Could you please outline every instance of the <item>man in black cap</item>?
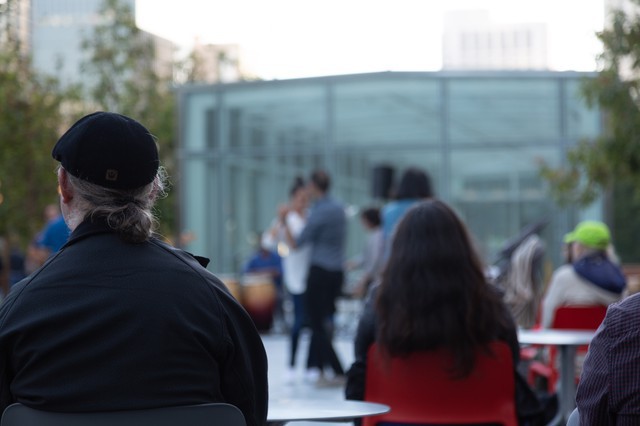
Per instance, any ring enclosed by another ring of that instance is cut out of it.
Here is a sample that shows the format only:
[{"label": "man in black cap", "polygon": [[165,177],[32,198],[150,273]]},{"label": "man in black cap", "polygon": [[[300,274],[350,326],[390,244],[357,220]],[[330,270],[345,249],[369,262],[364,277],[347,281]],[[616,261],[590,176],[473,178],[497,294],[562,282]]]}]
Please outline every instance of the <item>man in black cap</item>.
[{"label": "man in black cap", "polygon": [[53,157],[59,162],[58,179],[62,212],[72,233],[68,242],[38,270],[15,286],[0,308],[0,411],[15,401],[37,409],[62,412],[110,411],[221,402],[233,404],[243,412],[248,426],[266,424],[268,394],[266,354],[260,337],[249,316],[214,275],[205,269],[207,260],[189,255],[154,238],[152,207],[164,189],[164,174],[160,166],[155,140],[146,128],[133,119],[114,113],[98,112],[80,119],[62,136],[53,149]]}]

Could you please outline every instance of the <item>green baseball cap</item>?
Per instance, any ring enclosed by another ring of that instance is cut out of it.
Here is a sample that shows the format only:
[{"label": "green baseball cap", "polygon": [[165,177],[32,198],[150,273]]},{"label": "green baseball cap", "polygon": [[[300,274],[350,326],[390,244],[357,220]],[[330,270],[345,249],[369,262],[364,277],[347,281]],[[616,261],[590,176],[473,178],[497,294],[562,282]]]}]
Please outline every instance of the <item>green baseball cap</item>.
[{"label": "green baseball cap", "polygon": [[610,242],[611,238],[609,229],[606,224],[598,221],[584,221],[579,223],[573,231],[565,235],[564,240],[567,243],[577,242],[587,247],[602,250],[606,249]]}]

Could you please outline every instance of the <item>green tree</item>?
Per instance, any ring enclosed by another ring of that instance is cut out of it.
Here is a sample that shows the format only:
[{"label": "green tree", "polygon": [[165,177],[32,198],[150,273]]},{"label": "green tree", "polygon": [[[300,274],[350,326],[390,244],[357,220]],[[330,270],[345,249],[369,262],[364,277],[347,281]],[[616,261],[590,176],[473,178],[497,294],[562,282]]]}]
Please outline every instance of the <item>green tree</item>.
[{"label": "green tree", "polygon": [[[581,87],[584,98],[589,105],[599,107],[603,115],[603,132],[596,140],[583,140],[568,152],[566,166],[556,169],[543,165],[541,170],[544,177],[548,180],[555,199],[562,205],[570,204],[587,205],[604,193],[610,201],[610,214],[607,220],[613,225],[616,245],[624,262],[640,260],[640,251],[636,236],[640,230],[638,215],[640,211],[640,17],[637,13],[626,13],[622,10],[616,10],[611,14],[609,24],[597,35],[603,46],[603,52],[598,56],[599,70],[595,78],[585,79]],[[640,7],[640,0],[631,0],[636,7]]]},{"label": "green tree", "polygon": [[[130,116],[141,122],[157,137],[162,162],[171,176],[174,169],[175,102],[173,88],[172,72],[166,72],[164,76],[159,70],[168,65],[160,63],[152,37],[138,28],[131,8],[119,0],[105,0],[100,9],[101,22],[95,26],[91,35],[82,42],[83,49],[87,55],[87,59],[81,67],[85,73],[88,92],[88,100],[94,109],[111,111]],[[161,220],[161,233],[167,236],[173,235],[175,218],[174,197],[170,191],[170,196],[158,203],[158,210]]]},{"label": "green tree", "polygon": [[[64,111],[69,110],[77,98],[73,88],[63,90],[56,79],[36,74],[33,70],[30,60],[21,51],[20,42],[6,26],[0,29],[0,38],[5,37],[0,47],[0,129],[0,237],[12,234],[24,245],[43,225],[43,211],[46,204],[57,203],[57,187],[54,173],[55,163],[51,156],[51,150],[65,121]],[[16,4],[16,0],[7,0],[0,9],[0,22],[5,24],[9,21],[8,16]]]},{"label": "green tree", "polygon": [[178,68],[178,73],[179,82],[183,84],[186,83],[198,83],[206,82],[206,75],[204,71],[204,61],[200,54],[194,49],[181,61],[177,64]]}]

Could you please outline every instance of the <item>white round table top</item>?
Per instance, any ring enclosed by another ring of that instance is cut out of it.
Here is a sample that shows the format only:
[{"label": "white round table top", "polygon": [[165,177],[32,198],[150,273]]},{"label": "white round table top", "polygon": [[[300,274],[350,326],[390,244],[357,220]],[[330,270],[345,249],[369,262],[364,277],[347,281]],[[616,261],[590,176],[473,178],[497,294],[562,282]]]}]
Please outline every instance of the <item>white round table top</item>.
[{"label": "white round table top", "polygon": [[579,330],[547,329],[542,329],[538,330],[518,330],[518,341],[522,344],[538,344],[545,345],[568,346],[575,346],[589,344],[595,334],[595,331]]},{"label": "white round table top", "polygon": [[357,418],[385,413],[391,410],[389,406],[382,404],[362,401],[344,400],[318,399],[302,399],[284,398],[269,401],[267,420],[270,422],[305,421],[337,421],[341,420],[348,421]]}]

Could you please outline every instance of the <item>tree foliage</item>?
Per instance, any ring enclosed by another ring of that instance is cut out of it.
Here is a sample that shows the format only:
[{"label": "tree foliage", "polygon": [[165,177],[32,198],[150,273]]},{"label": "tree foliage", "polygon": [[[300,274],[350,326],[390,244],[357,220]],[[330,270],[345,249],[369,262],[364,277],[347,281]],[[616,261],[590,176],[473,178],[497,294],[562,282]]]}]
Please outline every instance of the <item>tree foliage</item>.
[{"label": "tree foliage", "polygon": [[566,167],[555,169],[543,165],[542,174],[550,182],[553,195],[560,204],[576,203],[583,206],[592,202],[601,194],[606,194],[610,203],[607,221],[612,225],[617,249],[623,262],[636,262],[640,260],[640,248],[637,244],[637,234],[640,230],[639,217],[640,208],[640,0],[631,0],[634,4],[630,11],[616,10],[608,17],[609,21],[604,30],[597,34],[604,48],[598,58],[600,70],[595,78],[585,80],[581,87],[583,95],[588,105],[599,107],[603,115],[603,133],[596,140],[582,141],[569,151]]},{"label": "tree foliage", "polygon": [[[95,26],[91,35],[82,42],[82,46],[88,58],[81,67],[85,73],[89,102],[94,110],[104,110],[116,112],[132,117],[144,124],[156,137],[159,145],[161,160],[171,176],[174,169],[175,102],[172,87],[172,75],[162,75],[159,71],[160,64],[155,45],[150,35],[142,31],[136,26],[133,11],[119,0],[105,0],[100,11],[102,22]],[[171,236],[174,223],[174,198],[170,192],[170,196],[159,203],[158,209],[161,220],[161,233]]]},{"label": "tree foliage", "polygon": [[199,83],[206,82],[206,73],[204,68],[205,64],[204,59],[194,48],[178,65],[178,78],[180,83]]},{"label": "tree foliage", "polygon": [[[574,203],[586,205],[595,200],[602,190],[608,190],[614,185],[621,184],[635,189],[635,196],[640,199],[640,17],[636,12],[625,12],[617,9],[610,17],[609,25],[597,35],[603,46],[603,50],[598,59],[600,70],[595,78],[585,79],[581,87],[583,95],[588,105],[599,107],[603,114],[604,130],[601,136],[594,140],[580,142],[568,152],[567,165],[562,168],[554,169],[546,166],[542,166],[542,173],[550,182],[555,198],[562,204]],[[640,0],[632,0],[639,8]]]},{"label": "tree foliage", "polygon": [[[158,71],[157,51],[151,36],[136,28],[133,12],[119,0],[105,0],[100,11],[101,20],[82,44],[86,59],[82,71],[83,87],[62,86],[56,78],[39,74],[34,71],[30,59],[21,51],[18,39],[12,37],[10,13],[16,12],[17,0],[0,0],[0,118],[0,235],[17,234],[23,245],[43,226],[43,211],[46,204],[57,203],[57,190],[54,172],[57,163],[50,157],[53,144],[72,122],[88,112],[103,110],[118,112],[135,118],[147,126],[157,138],[162,162],[171,176],[174,169],[175,103],[171,71],[163,74]],[[175,220],[174,198],[171,194],[158,205],[162,233],[171,237]],[[172,58],[167,58],[170,63],[164,65],[166,70],[173,68]]]},{"label": "tree foliage", "polygon": [[[59,135],[60,128],[65,121],[64,111],[69,110],[77,99],[77,92],[72,88],[62,89],[55,78],[38,75],[33,71],[30,61],[20,50],[19,42],[9,36],[0,48],[0,132],[0,236],[12,234],[24,245],[43,225],[43,214],[44,206],[51,203],[57,203],[57,187],[54,173],[55,163],[51,156],[51,150]],[[15,0],[9,0],[0,11],[0,22],[7,22],[1,15],[10,12],[12,4]],[[4,28],[0,28],[4,35],[10,34]]]}]

